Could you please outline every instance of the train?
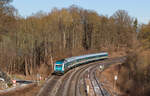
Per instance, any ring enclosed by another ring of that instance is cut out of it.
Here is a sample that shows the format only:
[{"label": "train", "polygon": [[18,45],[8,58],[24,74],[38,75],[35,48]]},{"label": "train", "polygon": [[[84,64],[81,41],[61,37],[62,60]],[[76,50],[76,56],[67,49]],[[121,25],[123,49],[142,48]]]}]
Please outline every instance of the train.
[{"label": "train", "polygon": [[86,64],[90,62],[96,61],[104,59],[107,59],[108,57],[108,53],[106,52],[102,52],[100,53],[90,54],[79,56],[72,57],[59,60],[54,63],[54,70],[53,74],[58,75],[63,75],[64,74],[69,70],[73,68],[81,65]]}]

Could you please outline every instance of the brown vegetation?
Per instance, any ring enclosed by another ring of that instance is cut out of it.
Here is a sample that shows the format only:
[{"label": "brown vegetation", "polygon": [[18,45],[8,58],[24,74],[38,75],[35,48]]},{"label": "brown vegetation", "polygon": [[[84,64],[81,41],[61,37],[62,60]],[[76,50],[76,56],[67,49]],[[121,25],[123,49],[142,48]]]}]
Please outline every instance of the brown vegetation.
[{"label": "brown vegetation", "polygon": [[147,25],[145,24],[141,25],[140,32],[138,34],[138,38],[140,41],[140,42],[145,49],[149,49],[150,47],[150,21]]},{"label": "brown vegetation", "polygon": [[81,52],[91,52],[88,50],[98,50],[96,52],[104,51],[105,48],[109,51],[117,50],[123,47],[132,47],[133,38],[135,35],[135,26],[133,18],[129,16],[127,12],[123,10],[116,11],[113,16],[109,17],[105,16],[101,16],[94,11],[80,8],[74,5],[68,8],[59,9],[55,8],[49,13],[38,12],[32,16],[25,18],[19,17],[14,13],[18,13],[14,10],[6,10],[9,9],[14,9],[9,4],[11,0],[7,0],[7,2],[1,1],[0,20],[0,67],[4,70],[10,73],[21,73],[27,75],[34,74],[41,70],[41,66],[47,66],[47,72],[45,69],[45,73],[50,73],[52,65],[52,61],[57,59],[75,55],[81,55]]},{"label": "brown vegetation", "polygon": [[150,55],[150,51],[135,51],[131,53],[130,53],[127,58],[126,62],[123,64],[122,65],[122,66],[119,71],[120,75],[119,73],[119,79],[118,86],[120,87],[121,91],[122,91],[131,96],[150,96],[150,58],[149,60]]},{"label": "brown vegetation", "polygon": [[[55,60],[71,56],[79,55],[92,52],[109,51],[107,52],[117,51],[121,49],[134,49],[135,52],[134,52],[128,56],[127,61],[123,65],[120,70],[120,77],[122,78],[118,84],[122,90],[130,94],[135,95],[136,93],[140,96],[149,94],[149,78],[150,74],[149,70],[150,66],[149,56],[148,52],[139,51],[135,51],[137,49],[137,45],[142,47],[148,49],[150,48],[150,23],[146,25],[142,25],[138,27],[137,19],[130,17],[127,12],[123,10],[119,10],[109,17],[101,15],[92,10],[87,10],[73,5],[68,8],[64,8],[60,9],[54,8],[51,12],[47,13],[39,12],[33,15],[26,18],[23,18],[17,15],[16,9],[11,6],[10,3],[13,0],[1,0],[0,3],[0,68],[7,72],[11,74],[16,73],[27,75],[30,75],[39,73],[43,75],[48,74],[52,71],[52,65]],[[141,43],[136,43],[139,41]]]}]

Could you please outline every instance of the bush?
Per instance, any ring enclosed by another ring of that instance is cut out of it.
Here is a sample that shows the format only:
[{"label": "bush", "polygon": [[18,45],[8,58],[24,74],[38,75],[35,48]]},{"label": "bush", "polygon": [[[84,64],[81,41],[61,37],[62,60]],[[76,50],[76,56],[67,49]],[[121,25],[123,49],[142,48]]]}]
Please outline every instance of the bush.
[{"label": "bush", "polygon": [[137,52],[133,51],[135,52],[130,52],[124,64],[122,64],[120,71],[120,75],[119,73],[120,78],[118,82],[118,84],[122,92],[126,93],[132,96],[150,96],[149,93],[150,95],[150,86],[149,88],[150,84],[150,61],[149,57],[150,57],[149,51],[135,51]]}]

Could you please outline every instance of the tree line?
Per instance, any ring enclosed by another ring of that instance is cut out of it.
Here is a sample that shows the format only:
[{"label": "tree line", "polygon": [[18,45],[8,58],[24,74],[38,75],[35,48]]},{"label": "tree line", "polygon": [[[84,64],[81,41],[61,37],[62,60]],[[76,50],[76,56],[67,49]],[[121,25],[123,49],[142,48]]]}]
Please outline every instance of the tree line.
[{"label": "tree line", "polygon": [[10,73],[22,73],[28,75],[36,73],[38,68],[42,65],[44,65],[50,68],[52,67],[51,60],[54,59],[54,60],[61,55],[69,54],[65,56],[72,56],[72,54],[79,51],[79,50],[86,51],[95,49],[101,51],[105,48],[109,50],[118,50],[123,47],[126,48],[133,48],[133,43],[137,35],[137,28],[138,24],[137,20],[129,15],[127,11],[123,10],[119,10],[115,12],[112,16],[107,17],[109,16],[99,15],[96,11],[84,9],[77,6],[73,5],[68,8],[57,9],[57,8],[52,9],[51,12],[47,13],[41,12],[41,11],[26,18],[19,16],[17,11],[14,7],[10,5],[11,0],[0,1],[0,67]]}]

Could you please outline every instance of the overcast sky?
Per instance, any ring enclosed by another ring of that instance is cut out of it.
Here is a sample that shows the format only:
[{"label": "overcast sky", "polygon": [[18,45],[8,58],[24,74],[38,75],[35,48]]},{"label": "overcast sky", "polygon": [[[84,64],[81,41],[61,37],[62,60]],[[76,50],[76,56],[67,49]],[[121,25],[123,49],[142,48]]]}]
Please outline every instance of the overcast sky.
[{"label": "overcast sky", "polygon": [[119,9],[125,10],[128,11],[129,15],[133,17],[137,17],[140,23],[148,23],[150,20],[150,0],[14,0],[13,3],[12,3],[15,8],[18,9],[19,14],[24,17],[32,15],[32,13],[35,13],[39,11],[50,12],[54,7],[61,8],[67,8],[72,5],[77,5],[85,9],[90,9],[95,11],[101,15],[106,15],[110,16],[116,11]]}]

